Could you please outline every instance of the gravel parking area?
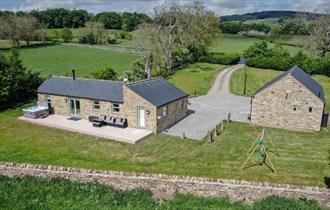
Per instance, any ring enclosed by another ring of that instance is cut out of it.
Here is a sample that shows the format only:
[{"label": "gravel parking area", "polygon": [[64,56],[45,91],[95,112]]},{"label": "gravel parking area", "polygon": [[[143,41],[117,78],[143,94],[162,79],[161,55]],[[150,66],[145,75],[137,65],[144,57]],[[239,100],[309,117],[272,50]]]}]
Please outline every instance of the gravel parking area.
[{"label": "gravel parking area", "polygon": [[243,65],[236,65],[222,71],[217,77],[209,93],[203,96],[195,97],[189,99],[189,106],[190,114],[185,118],[164,132],[169,135],[182,136],[183,132],[187,138],[199,140],[203,139],[207,134],[208,131],[213,129],[218,123],[227,118],[229,113],[230,113],[232,121],[249,122],[248,117],[250,110],[250,97],[244,97],[231,94],[229,89],[230,79],[233,72],[243,67]]}]

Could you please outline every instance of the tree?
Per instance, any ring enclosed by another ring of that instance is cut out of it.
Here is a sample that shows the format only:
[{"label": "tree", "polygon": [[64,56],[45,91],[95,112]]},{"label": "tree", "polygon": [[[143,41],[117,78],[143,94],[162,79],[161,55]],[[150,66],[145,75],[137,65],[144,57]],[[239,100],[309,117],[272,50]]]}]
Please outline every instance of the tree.
[{"label": "tree", "polygon": [[122,27],[122,16],[119,14],[115,12],[103,12],[96,15],[96,17],[97,21],[102,22],[104,24],[104,28],[109,29],[121,29]]},{"label": "tree", "polygon": [[20,46],[20,42],[21,40],[26,41],[27,45],[29,46],[30,41],[36,38],[36,33],[37,29],[38,31],[39,25],[37,21],[34,17],[22,14],[21,16],[14,15],[10,15],[4,16],[0,18],[0,38],[12,40],[15,44],[17,48]]},{"label": "tree", "polygon": [[62,29],[61,34],[61,38],[62,38],[64,42],[70,42],[73,38],[73,34],[71,30],[67,28],[63,28],[65,29]]},{"label": "tree", "polygon": [[269,50],[267,42],[263,40],[263,41],[256,42],[250,46],[244,51],[244,55],[246,58],[250,58],[260,56],[266,57],[270,55],[270,48]]},{"label": "tree", "polygon": [[195,2],[191,4],[180,5],[173,3],[167,6],[163,5],[154,9],[154,15],[153,20],[149,23],[144,24],[143,29],[147,34],[144,36],[149,36],[152,44],[152,50],[153,58],[158,60],[156,62],[158,66],[157,69],[163,62],[166,70],[164,74],[169,74],[173,72],[174,53],[187,51],[194,48],[203,47],[210,44],[210,42],[214,35],[219,32],[219,19],[215,15],[215,14],[209,11],[199,2]]},{"label": "tree", "polygon": [[275,25],[272,25],[270,33],[270,37],[273,39],[278,39],[280,37],[281,31],[281,26],[277,24],[273,24]]},{"label": "tree", "polygon": [[0,87],[0,109],[7,108],[15,104],[23,102],[35,96],[37,87],[41,84],[42,80],[39,75],[39,73],[33,73],[25,68],[22,63],[19,56],[19,52],[17,48],[13,47],[8,61],[3,58],[0,58],[0,82],[1,80]]},{"label": "tree", "polygon": [[104,68],[94,71],[92,74],[95,79],[112,80],[117,80],[117,74],[114,69],[110,68],[112,67],[107,67],[105,68]]},{"label": "tree", "polygon": [[313,28],[312,26],[311,35],[315,43],[315,48],[317,52],[320,57],[325,57],[326,53],[330,51],[330,2],[325,0],[322,6],[318,12],[324,15],[322,15],[315,17],[315,22]]},{"label": "tree", "polygon": [[145,66],[147,62],[147,61],[146,57],[143,57],[134,62],[130,69],[124,73],[125,77],[126,77],[130,80],[128,81],[136,81],[144,79],[148,78],[147,77],[145,70]]}]

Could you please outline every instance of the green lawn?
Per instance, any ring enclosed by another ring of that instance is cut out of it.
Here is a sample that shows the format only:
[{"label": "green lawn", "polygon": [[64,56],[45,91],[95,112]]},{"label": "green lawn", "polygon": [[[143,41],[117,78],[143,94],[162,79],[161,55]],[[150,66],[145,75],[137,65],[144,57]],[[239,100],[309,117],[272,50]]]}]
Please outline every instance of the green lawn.
[{"label": "green lawn", "polygon": [[[0,40],[0,50],[3,49],[8,49],[12,47],[12,42],[9,40]],[[39,44],[42,42],[35,41],[31,41],[30,44],[30,45]],[[24,41],[20,41],[20,45],[22,46],[26,46],[26,42]]]},{"label": "green lawn", "polygon": [[[0,113],[0,161],[9,161],[25,163],[34,163],[100,169],[106,169],[155,173],[209,177],[213,178],[238,179],[253,181],[265,181],[279,183],[287,183],[305,185],[314,185],[325,187],[324,178],[330,174],[329,160],[330,138],[330,133],[325,131],[312,133],[293,132],[274,129],[269,129],[275,148],[280,155],[270,154],[277,172],[273,173],[265,166],[254,166],[242,171],[240,169],[247,156],[250,145],[255,139],[262,128],[240,123],[234,123],[227,124],[225,129],[221,136],[216,137],[215,142],[209,143],[205,141],[185,140],[163,134],[154,135],[135,145],[131,145],[103,139],[99,139],[75,133],[48,128],[19,121],[15,118],[21,115],[21,110],[13,110]],[[254,157],[249,165],[256,161]]]},{"label": "green lawn", "polygon": [[[243,54],[244,50],[245,50],[251,45],[255,42],[262,40],[261,38],[249,37],[242,36],[238,35],[233,35],[225,34],[214,40],[210,47],[210,50],[214,52],[230,53],[234,53]],[[286,44],[298,45],[300,46],[308,42],[308,38],[301,36],[283,36],[278,40],[274,42],[278,42]],[[286,50],[293,55],[299,51],[301,49],[306,53],[310,54],[311,52],[308,50],[304,48],[293,46],[283,45],[284,49],[288,49]],[[269,43],[269,47],[273,47],[276,45],[273,43]]]},{"label": "green lawn", "polygon": [[154,200],[150,191],[141,189],[126,191],[117,190],[113,188],[94,183],[84,183],[72,182],[62,179],[49,179],[29,177],[24,178],[0,176],[0,208],[5,209],[90,209],[91,205],[95,209],[125,209],[130,210],[135,209],[139,210],[143,209],[150,210],[159,209],[157,210],[194,209],[221,209],[226,210],[230,209],[243,210],[285,209],[296,210],[319,210],[324,209],[317,202],[302,200],[284,198],[275,196],[271,196],[256,202],[252,205],[241,202],[233,202],[226,198],[214,198],[198,197],[191,195],[186,195],[178,194],[168,201],[162,202],[158,202]]},{"label": "green lawn", "polygon": [[185,91],[187,93],[191,95],[194,95],[196,90],[197,95],[201,95],[206,94],[212,85],[214,80],[217,73],[226,68],[228,66],[216,64],[199,63],[195,63],[187,66],[182,69],[178,71],[173,75],[171,75],[168,79],[169,81]]},{"label": "green lawn", "polygon": [[33,48],[20,49],[22,61],[27,67],[33,71],[40,71],[43,76],[56,75],[71,75],[71,70],[75,69],[77,73],[77,76],[89,76],[92,71],[102,68],[106,66],[110,66],[115,69],[119,76],[124,71],[129,69],[132,64],[140,55],[134,54],[107,50],[61,45],[52,46]]},{"label": "green lawn", "polygon": [[[239,70],[235,72],[234,73],[231,79],[231,91],[235,94],[239,95],[243,95],[244,91],[244,82],[245,68],[247,71],[247,84],[246,95],[251,96],[255,91],[261,87],[266,83],[270,81],[283,72],[279,71],[265,69],[262,69],[247,67],[244,68]],[[313,78],[317,81],[323,86],[326,98],[326,110],[330,111],[330,78],[322,75],[314,75]]]}]

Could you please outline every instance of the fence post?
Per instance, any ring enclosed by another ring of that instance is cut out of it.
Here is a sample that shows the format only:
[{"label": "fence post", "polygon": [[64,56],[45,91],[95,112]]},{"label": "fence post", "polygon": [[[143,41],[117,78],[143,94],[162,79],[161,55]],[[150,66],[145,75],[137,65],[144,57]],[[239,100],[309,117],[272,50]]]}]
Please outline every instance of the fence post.
[{"label": "fence post", "polygon": [[184,139],[186,138],[185,133],[186,132],[183,132],[181,138]]},{"label": "fence post", "polygon": [[208,131],[208,141],[210,144],[213,140],[213,136],[212,131]]}]

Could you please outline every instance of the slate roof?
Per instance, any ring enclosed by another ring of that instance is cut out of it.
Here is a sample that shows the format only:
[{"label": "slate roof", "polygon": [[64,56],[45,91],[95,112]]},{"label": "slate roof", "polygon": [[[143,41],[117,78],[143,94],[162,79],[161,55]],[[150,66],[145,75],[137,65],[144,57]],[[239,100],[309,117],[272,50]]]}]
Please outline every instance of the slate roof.
[{"label": "slate roof", "polygon": [[269,87],[270,86],[280,80],[286,76],[290,74],[301,83],[315,95],[320,98],[323,102],[325,101],[323,88],[322,87],[319,83],[315,81],[312,77],[299,67],[296,65],[287,71],[281,74],[277,77],[271,81],[267,83],[262,87],[255,92],[254,95]]},{"label": "slate roof", "polygon": [[107,101],[123,103],[123,83],[119,82],[102,80],[90,79],[80,79],[78,78],[74,80],[70,77],[63,77],[53,76],[48,79],[41,84],[38,89],[38,93],[51,94],[65,96],[83,98],[98,100],[103,101]]},{"label": "slate roof", "polygon": [[127,87],[142,97],[157,107],[164,105],[184,97],[188,96],[188,94],[168,82],[162,78],[158,77],[159,78],[154,78],[132,83],[127,83]]}]

